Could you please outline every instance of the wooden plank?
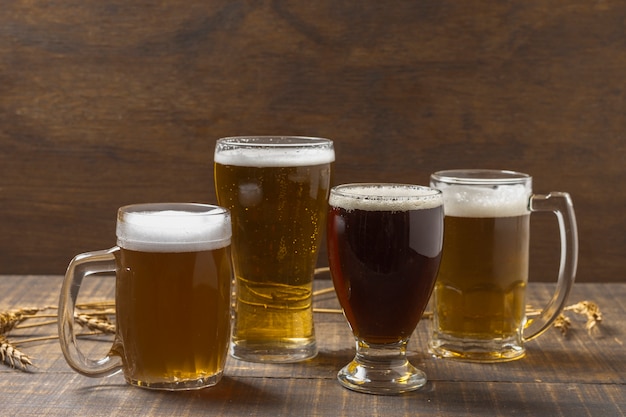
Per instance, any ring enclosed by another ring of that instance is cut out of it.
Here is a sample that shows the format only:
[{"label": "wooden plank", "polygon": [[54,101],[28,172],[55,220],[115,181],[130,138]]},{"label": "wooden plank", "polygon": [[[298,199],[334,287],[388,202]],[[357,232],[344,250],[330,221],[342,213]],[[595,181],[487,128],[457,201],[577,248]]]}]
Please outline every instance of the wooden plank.
[{"label": "wooden plank", "polygon": [[215,387],[199,391],[175,393],[147,391],[117,383],[112,379],[97,381],[89,380],[74,374],[60,374],[54,386],[30,375],[18,375],[0,380],[0,398],[4,415],[37,416],[114,416],[142,415],[165,416],[194,414],[264,416],[303,414],[309,416],[328,416],[399,415],[447,416],[451,415],[530,416],[544,415],[570,417],[607,415],[620,416],[626,413],[625,387],[620,385],[600,384],[507,383],[447,381],[430,383],[421,391],[394,397],[362,395],[343,389],[332,379],[309,379],[226,377]]},{"label": "wooden plank", "polygon": [[[527,343],[528,353],[524,359],[502,364],[476,364],[432,359],[425,353],[430,323],[427,319],[421,321],[410,343],[409,352],[411,359],[425,369],[431,381],[461,380],[468,381],[509,381],[534,382],[538,379],[544,382],[560,382],[609,383],[622,384],[626,382],[626,351],[622,348],[626,338],[626,322],[620,319],[626,312],[626,286],[611,284],[576,284],[570,298],[570,304],[586,299],[597,302],[603,310],[604,321],[599,325],[598,332],[591,336],[584,330],[585,318],[570,314],[574,326],[564,338],[557,329],[552,329],[538,339]],[[283,378],[332,378],[341,367],[351,360],[354,354],[354,343],[348,326],[341,314],[316,313],[315,317],[320,353],[315,360],[287,366],[255,364],[229,358],[226,374],[233,376],[263,377],[267,375]],[[60,288],[60,277],[21,277],[1,276],[0,281],[0,294],[4,294],[0,310],[28,306],[42,306],[55,304]],[[28,352],[37,359],[38,370],[60,372],[68,370],[56,342],[44,342],[28,346]],[[110,278],[89,278],[80,296],[79,302],[113,299],[114,280]],[[539,305],[539,299],[547,299],[552,286],[545,284],[532,284],[529,288],[529,299]],[[57,334],[55,325],[44,328],[25,329],[13,332],[21,337],[28,337]],[[316,298],[314,306],[339,308],[333,292]],[[90,352],[105,354],[109,342],[93,343],[84,340],[85,347]],[[324,281],[317,281],[317,288],[328,287],[331,283]],[[21,285],[14,285],[18,278]]]},{"label": "wooden plank", "polygon": [[[194,392],[174,393],[149,391],[127,386],[120,374],[104,379],[91,379],[76,374],[66,365],[56,341],[28,344],[23,347],[34,359],[37,366],[27,373],[0,366],[0,401],[3,415],[38,416],[68,416],[187,415],[192,414],[270,416],[300,413],[313,416],[341,415],[346,416],[390,414],[436,416],[460,415],[529,416],[544,415],[569,417],[602,415],[613,416],[626,415],[626,358],[622,343],[626,338],[626,324],[621,318],[626,312],[626,284],[577,284],[572,292],[570,303],[585,299],[595,301],[603,308],[604,320],[596,337],[590,337],[582,327],[584,321],[577,320],[566,338],[554,329],[528,345],[528,356],[521,360],[503,364],[472,364],[433,359],[425,354],[428,320],[421,321],[411,346],[411,360],[427,372],[429,379],[427,386],[418,392],[395,397],[373,396],[354,393],[339,386],[335,378],[337,370],[351,359],[354,352],[348,327],[341,314],[315,313],[320,352],[317,358],[303,363],[284,365],[265,365],[242,362],[229,358],[223,380],[215,387]],[[61,276],[0,276],[0,310],[30,305],[55,304],[60,288]],[[114,281],[110,278],[90,278],[80,297],[84,300],[103,300],[113,296]],[[529,288],[529,299],[536,303],[550,295],[551,284],[532,284]],[[102,355],[108,349],[109,341],[97,342],[83,341],[88,356]],[[54,333],[54,326],[14,331],[26,337]],[[338,307],[333,292],[316,298],[315,307]],[[316,288],[328,287],[329,281],[317,281]]]}]

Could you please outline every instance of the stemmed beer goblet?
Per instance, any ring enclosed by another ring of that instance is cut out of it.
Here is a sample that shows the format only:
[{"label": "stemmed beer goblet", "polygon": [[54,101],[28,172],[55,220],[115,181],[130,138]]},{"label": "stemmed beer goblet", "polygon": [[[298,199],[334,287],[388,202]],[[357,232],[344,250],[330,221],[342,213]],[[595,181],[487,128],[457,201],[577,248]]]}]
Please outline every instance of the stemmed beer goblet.
[{"label": "stemmed beer goblet", "polygon": [[425,309],[434,286],[441,256],[443,241],[443,200],[440,191],[431,188],[413,185],[377,183],[362,184],[345,184],[332,188],[330,195],[327,234],[329,262],[333,283],[342,309],[356,340],[356,355],[353,361],[340,370],[337,377],[342,386],[356,391],[374,394],[397,394],[418,389],[427,383],[425,373],[411,365],[406,356],[407,344]]}]

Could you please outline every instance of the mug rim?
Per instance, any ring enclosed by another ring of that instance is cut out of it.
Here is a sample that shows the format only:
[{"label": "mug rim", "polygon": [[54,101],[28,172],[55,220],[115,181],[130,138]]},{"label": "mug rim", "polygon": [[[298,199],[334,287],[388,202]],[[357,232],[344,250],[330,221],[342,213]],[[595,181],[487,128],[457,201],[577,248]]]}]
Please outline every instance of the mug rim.
[{"label": "mug rim", "polygon": [[489,185],[508,184],[525,184],[533,179],[529,174],[511,170],[485,169],[452,169],[437,171],[431,174],[431,180],[452,184],[485,184]]},{"label": "mug rim", "polygon": [[118,208],[118,214],[127,213],[143,213],[165,211],[179,212],[185,216],[208,216],[229,214],[229,210],[226,208],[218,205],[201,203],[185,202],[156,202],[152,203],[138,203],[125,205]]}]

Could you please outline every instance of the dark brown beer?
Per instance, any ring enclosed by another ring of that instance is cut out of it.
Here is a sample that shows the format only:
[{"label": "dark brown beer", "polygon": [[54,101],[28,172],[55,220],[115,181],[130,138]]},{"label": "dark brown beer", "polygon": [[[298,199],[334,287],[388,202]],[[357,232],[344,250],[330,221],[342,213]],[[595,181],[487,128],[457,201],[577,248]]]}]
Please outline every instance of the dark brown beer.
[{"label": "dark brown beer", "polygon": [[433,288],[440,260],[443,231],[443,207],[440,202],[433,206],[407,208],[394,206],[398,201],[387,202],[382,199],[378,205],[363,210],[348,202],[333,199],[331,194],[331,206],[328,222],[328,252],[333,281],[341,306],[355,336],[359,339],[372,344],[386,344],[408,339],[415,328],[427,304]]}]

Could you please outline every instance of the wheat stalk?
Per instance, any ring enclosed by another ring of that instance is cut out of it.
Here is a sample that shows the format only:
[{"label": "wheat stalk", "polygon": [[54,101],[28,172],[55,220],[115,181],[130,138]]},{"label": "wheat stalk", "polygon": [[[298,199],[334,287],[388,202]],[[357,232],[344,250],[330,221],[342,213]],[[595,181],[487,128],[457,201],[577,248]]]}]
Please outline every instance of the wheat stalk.
[{"label": "wheat stalk", "polygon": [[89,310],[112,311],[115,307],[115,300],[106,300],[104,301],[100,301],[76,304],[76,309],[83,310]]},{"label": "wheat stalk", "polygon": [[559,329],[562,335],[566,335],[566,334],[569,329],[571,325],[571,323],[570,319],[566,316],[562,314],[559,314],[555,320],[553,326],[558,329]]},{"label": "wheat stalk", "polygon": [[98,331],[107,334],[114,334],[116,330],[115,325],[110,322],[106,316],[83,314],[75,314],[74,319],[77,323],[83,327],[87,328],[91,330]]},{"label": "wheat stalk", "polygon": [[598,306],[594,302],[586,301],[582,301],[575,304],[564,308],[564,311],[572,311],[577,314],[580,314],[586,316],[587,320],[585,327],[590,335],[602,319],[602,314]]},{"label": "wheat stalk", "polygon": [[18,349],[4,336],[0,335],[0,357],[1,361],[9,365],[13,368],[17,366],[23,370],[25,370],[28,365],[33,365],[29,357]]},{"label": "wheat stalk", "polygon": [[[19,349],[6,336],[10,331],[56,324],[58,320],[36,321],[27,324],[23,323],[29,319],[58,318],[58,314],[37,314],[45,310],[57,308],[52,306],[38,308],[31,307],[0,311],[0,362],[14,368],[25,370],[29,366],[33,366],[31,358]],[[76,336],[99,334],[110,334],[115,333],[115,324],[110,321],[109,316],[115,316],[114,301],[103,301],[101,302],[85,303],[77,305],[77,309],[85,312],[74,315],[75,322],[84,328],[94,331],[90,333],[82,333]],[[56,336],[44,336],[21,340],[20,344],[46,340],[57,339]]]},{"label": "wheat stalk", "polygon": [[17,326],[17,325],[41,310],[37,308],[22,308],[20,309],[9,310],[4,312],[0,312],[0,335],[5,334]]}]

